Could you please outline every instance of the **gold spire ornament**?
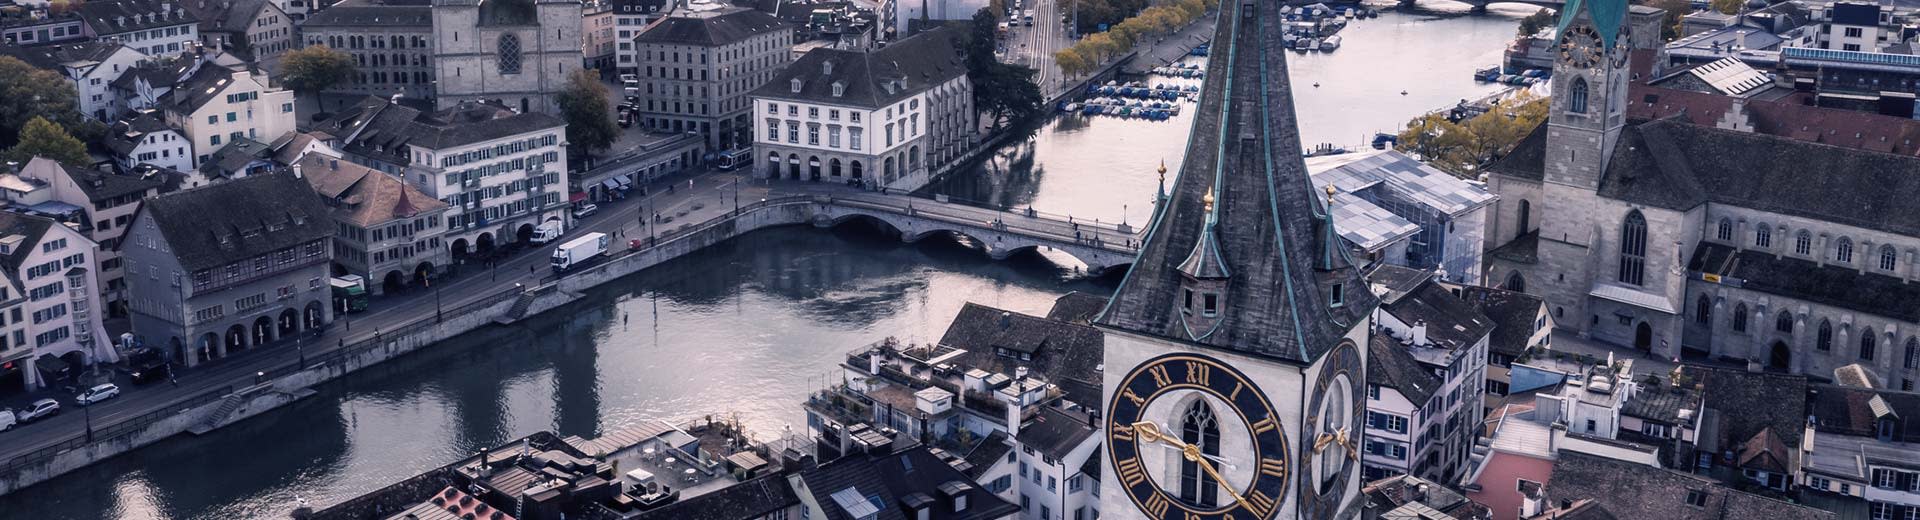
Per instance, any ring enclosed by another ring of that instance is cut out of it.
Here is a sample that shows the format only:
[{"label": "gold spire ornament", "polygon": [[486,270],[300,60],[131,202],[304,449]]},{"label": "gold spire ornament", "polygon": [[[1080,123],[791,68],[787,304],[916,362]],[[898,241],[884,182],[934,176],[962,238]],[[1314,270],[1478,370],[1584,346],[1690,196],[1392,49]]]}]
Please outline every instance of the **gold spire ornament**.
[{"label": "gold spire ornament", "polygon": [[1213,213],[1215,198],[1213,194],[1213,190],[1209,188],[1202,198],[1205,212]]}]

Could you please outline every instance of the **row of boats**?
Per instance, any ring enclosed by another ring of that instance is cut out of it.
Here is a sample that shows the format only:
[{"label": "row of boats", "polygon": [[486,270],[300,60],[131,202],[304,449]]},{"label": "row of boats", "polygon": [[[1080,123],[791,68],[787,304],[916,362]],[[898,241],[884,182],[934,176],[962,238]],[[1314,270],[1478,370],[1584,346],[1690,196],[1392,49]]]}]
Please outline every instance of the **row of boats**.
[{"label": "row of boats", "polygon": [[1192,79],[1204,79],[1205,75],[1205,71],[1200,65],[1191,63],[1176,63],[1167,66],[1157,67],[1151,70],[1152,74],[1169,77]]},{"label": "row of boats", "polygon": [[1341,45],[1342,37],[1336,34],[1322,37],[1315,37],[1299,36],[1289,33],[1283,35],[1283,43],[1295,51],[1313,51],[1330,52],[1337,49]]},{"label": "row of boats", "polygon": [[1477,81],[1489,82],[1520,86],[1534,85],[1550,79],[1551,71],[1544,69],[1528,69],[1516,74],[1506,74],[1500,66],[1494,66],[1481,69],[1475,71],[1474,76]]},{"label": "row of boats", "polygon": [[1126,118],[1141,118],[1156,121],[1164,121],[1179,113],[1181,109],[1179,103],[1156,101],[1132,101],[1110,98],[1095,98],[1082,103],[1068,103],[1062,106],[1063,111],[1069,113],[1078,113],[1089,116],[1096,115],[1107,115]]},{"label": "row of boats", "polygon": [[1159,84],[1151,86],[1138,82],[1131,82],[1124,84],[1109,80],[1105,85],[1089,86],[1086,93],[1090,96],[1099,96],[1154,100],[1174,100],[1187,99],[1196,96],[1200,90],[1199,85],[1187,85]]}]

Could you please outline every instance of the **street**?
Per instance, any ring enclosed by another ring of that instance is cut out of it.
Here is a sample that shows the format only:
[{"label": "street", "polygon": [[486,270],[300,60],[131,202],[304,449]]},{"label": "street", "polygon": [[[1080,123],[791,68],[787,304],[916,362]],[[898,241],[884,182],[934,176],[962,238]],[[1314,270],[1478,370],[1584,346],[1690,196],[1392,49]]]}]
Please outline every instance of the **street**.
[{"label": "street", "polygon": [[[1058,67],[1054,55],[1057,51],[1071,46],[1073,41],[1066,26],[1060,22],[1060,17],[1065,13],[1059,9],[1059,0],[1026,0],[1016,14],[1014,27],[1010,27],[1006,45],[1008,53],[1004,61],[1030,66],[1038,71],[1035,80],[1044,97],[1051,97],[1064,87],[1065,79]],[[1023,24],[1017,15],[1022,10],[1033,10],[1035,23],[1030,27]]]}]

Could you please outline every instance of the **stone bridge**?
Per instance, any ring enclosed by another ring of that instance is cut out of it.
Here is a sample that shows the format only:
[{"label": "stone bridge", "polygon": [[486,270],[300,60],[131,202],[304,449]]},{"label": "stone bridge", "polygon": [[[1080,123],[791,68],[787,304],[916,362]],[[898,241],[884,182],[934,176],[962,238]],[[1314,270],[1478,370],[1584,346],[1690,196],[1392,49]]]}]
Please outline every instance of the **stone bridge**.
[{"label": "stone bridge", "polygon": [[[1489,4],[1508,3],[1526,4],[1558,10],[1565,5],[1565,0],[1443,0],[1450,3],[1465,3],[1473,6],[1472,11],[1477,12],[1484,11]],[[1399,0],[1400,5],[1404,7],[1411,7],[1417,4],[1420,0]]]},{"label": "stone bridge", "polygon": [[1003,259],[1026,250],[1044,248],[1065,253],[1087,265],[1088,272],[1098,274],[1108,269],[1132,265],[1145,231],[1123,224],[1080,222],[1027,210],[1001,211],[902,195],[884,195],[867,192],[856,194],[814,195],[812,222],[817,227],[831,227],[862,218],[883,223],[899,232],[904,241],[911,243],[926,237],[942,234],[958,235],[978,244],[994,259]]}]

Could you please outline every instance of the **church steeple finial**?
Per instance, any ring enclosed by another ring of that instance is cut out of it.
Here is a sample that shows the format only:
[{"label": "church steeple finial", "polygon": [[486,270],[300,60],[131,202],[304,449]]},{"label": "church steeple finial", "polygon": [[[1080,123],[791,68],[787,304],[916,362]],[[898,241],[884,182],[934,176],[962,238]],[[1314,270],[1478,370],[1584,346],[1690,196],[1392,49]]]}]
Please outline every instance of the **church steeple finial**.
[{"label": "church steeple finial", "polygon": [[1167,200],[1166,183],[1166,178],[1167,168],[1163,158],[1157,168],[1159,183],[1157,203],[1163,203]]}]

